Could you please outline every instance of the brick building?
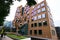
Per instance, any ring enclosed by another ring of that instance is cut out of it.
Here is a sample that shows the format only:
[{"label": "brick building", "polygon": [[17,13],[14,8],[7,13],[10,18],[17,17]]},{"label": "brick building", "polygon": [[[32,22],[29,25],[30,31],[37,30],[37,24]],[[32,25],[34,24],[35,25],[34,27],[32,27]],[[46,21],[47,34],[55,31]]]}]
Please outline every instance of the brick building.
[{"label": "brick building", "polygon": [[[46,0],[39,3],[40,3],[30,7],[27,5],[25,7],[20,6],[18,7],[15,15],[15,18],[14,18],[13,23],[15,27],[21,27],[21,29],[20,29],[21,31],[20,32],[25,33],[26,32],[28,36],[31,36],[31,37],[38,37],[39,38],[40,37],[40,38],[47,38],[52,40],[57,40],[57,35],[56,35],[56,31],[55,31],[54,22],[53,22],[52,16],[50,12],[50,10],[48,6]],[[28,24],[27,27],[25,27],[25,24]],[[26,30],[26,29],[28,29]],[[23,31],[22,30],[23,30]],[[26,31],[27,31],[27,32]]]}]

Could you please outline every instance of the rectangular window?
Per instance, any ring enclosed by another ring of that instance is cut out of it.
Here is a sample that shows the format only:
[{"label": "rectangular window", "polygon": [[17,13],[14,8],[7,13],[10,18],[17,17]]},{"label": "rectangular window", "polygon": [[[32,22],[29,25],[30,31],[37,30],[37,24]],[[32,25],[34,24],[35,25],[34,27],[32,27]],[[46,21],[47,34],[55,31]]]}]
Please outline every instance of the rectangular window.
[{"label": "rectangular window", "polygon": [[37,20],[37,16],[36,17],[35,15],[34,20]]},{"label": "rectangular window", "polygon": [[34,23],[35,28],[37,25],[37,23]]},{"label": "rectangular window", "polygon": [[37,8],[34,8],[34,10],[35,12]]},{"label": "rectangular window", "polygon": [[37,34],[37,30],[34,30],[34,34]]},{"label": "rectangular window", "polygon": [[52,31],[52,35],[55,35],[55,31],[53,29]]},{"label": "rectangular window", "polygon": [[38,19],[41,19],[41,15],[38,15]]},{"label": "rectangular window", "polygon": [[32,34],[32,30],[30,30],[30,34]]},{"label": "rectangular window", "polygon": [[31,27],[33,27],[33,24],[31,24]]},{"label": "rectangular window", "polygon": [[42,14],[42,18],[45,18],[46,16],[46,14]]},{"label": "rectangular window", "polygon": [[46,11],[44,6],[42,9],[42,12]]},{"label": "rectangular window", "polygon": [[42,8],[44,5],[44,3],[42,3],[41,6]]},{"label": "rectangular window", "polygon": [[27,16],[28,20],[30,17],[31,16]]},{"label": "rectangular window", "polygon": [[42,11],[39,9],[38,12],[39,13]]},{"label": "rectangular window", "polygon": [[20,9],[18,8],[17,7],[16,13],[20,13]]},{"label": "rectangular window", "polygon": [[38,5],[37,7],[39,10],[40,6],[40,5]]},{"label": "rectangular window", "polygon": [[32,18],[32,21],[34,21],[34,18]]},{"label": "rectangular window", "polygon": [[37,31],[39,32],[39,35],[42,35],[42,30]]},{"label": "rectangular window", "polygon": [[38,26],[42,26],[42,22],[40,22],[39,21]]},{"label": "rectangular window", "polygon": [[33,16],[34,15],[38,14],[35,12],[37,11],[33,12]]},{"label": "rectangular window", "polygon": [[47,21],[43,21],[43,25],[47,26]]}]

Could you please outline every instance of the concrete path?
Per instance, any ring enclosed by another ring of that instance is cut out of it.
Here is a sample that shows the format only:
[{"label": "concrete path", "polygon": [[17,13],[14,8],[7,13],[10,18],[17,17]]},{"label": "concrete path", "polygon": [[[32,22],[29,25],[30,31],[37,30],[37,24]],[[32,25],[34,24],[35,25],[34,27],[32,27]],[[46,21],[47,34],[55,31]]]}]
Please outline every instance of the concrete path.
[{"label": "concrete path", "polygon": [[0,36],[0,40],[14,40],[6,36],[2,38]]}]

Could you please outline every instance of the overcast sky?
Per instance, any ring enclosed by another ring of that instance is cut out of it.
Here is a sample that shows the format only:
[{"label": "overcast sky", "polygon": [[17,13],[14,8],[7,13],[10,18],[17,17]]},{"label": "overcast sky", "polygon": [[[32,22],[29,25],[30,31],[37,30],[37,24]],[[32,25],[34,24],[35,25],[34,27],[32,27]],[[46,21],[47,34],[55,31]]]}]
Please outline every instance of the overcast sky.
[{"label": "overcast sky", "polygon": [[[49,6],[51,10],[51,14],[52,14],[55,26],[60,26],[60,11],[59,13],[60,9],[59,11],[60,7],[60,0],[46,0],[48,4],[48,6]],[[13,2],[15,4],[11,6],[10,11],[11,9],[9,16],[6,17],[6,20],[11,21],[14,19],[15,13],[18,6],[23,5],[23,7],[26,3],[26,0],[23,0],[20,2],[17,1]],[[37,2],[39,3],[43,0],[39,0]]]}]

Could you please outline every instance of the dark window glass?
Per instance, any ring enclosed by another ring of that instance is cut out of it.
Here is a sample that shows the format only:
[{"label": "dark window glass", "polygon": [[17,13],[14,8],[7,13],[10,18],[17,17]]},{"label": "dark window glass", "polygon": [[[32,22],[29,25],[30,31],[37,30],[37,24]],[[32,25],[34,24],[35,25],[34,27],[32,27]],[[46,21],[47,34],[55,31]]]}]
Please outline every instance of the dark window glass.
[{"label": "dark window glass", "polygon": [[42,34],[42,30],[39,30],[39,34],[41,35]]},{"label": "dark window glass", "polygon": [[34,21],[33,18],[32,21]]},{"label": "dark window glass", "polygon": [[37,34],[37,30],[34,30],[34,34]]},{"label": "dark window glass", "polygon": [[33,27],[33,24],[31,24],[31,27]]},{"label": "dark window glass", "polygon": [[43,25],[47,25],[47,21],[45,21],[44,20]]},{"label": "dark window glass", "polygon": [[32,34],[32,30],[30,30],[30,34]]},{"label": "dark window glass", "polygon": [[38,26],[42,26],[42,25],[41,21],[39,24],[38,22]]},{"label": "dark window glass", "polygon": [[34,23],[35,28],[37,25],[37,23]]},{"label": "dark window glass", "polygon": [[29,24],[29,19],[28,22]]}]

